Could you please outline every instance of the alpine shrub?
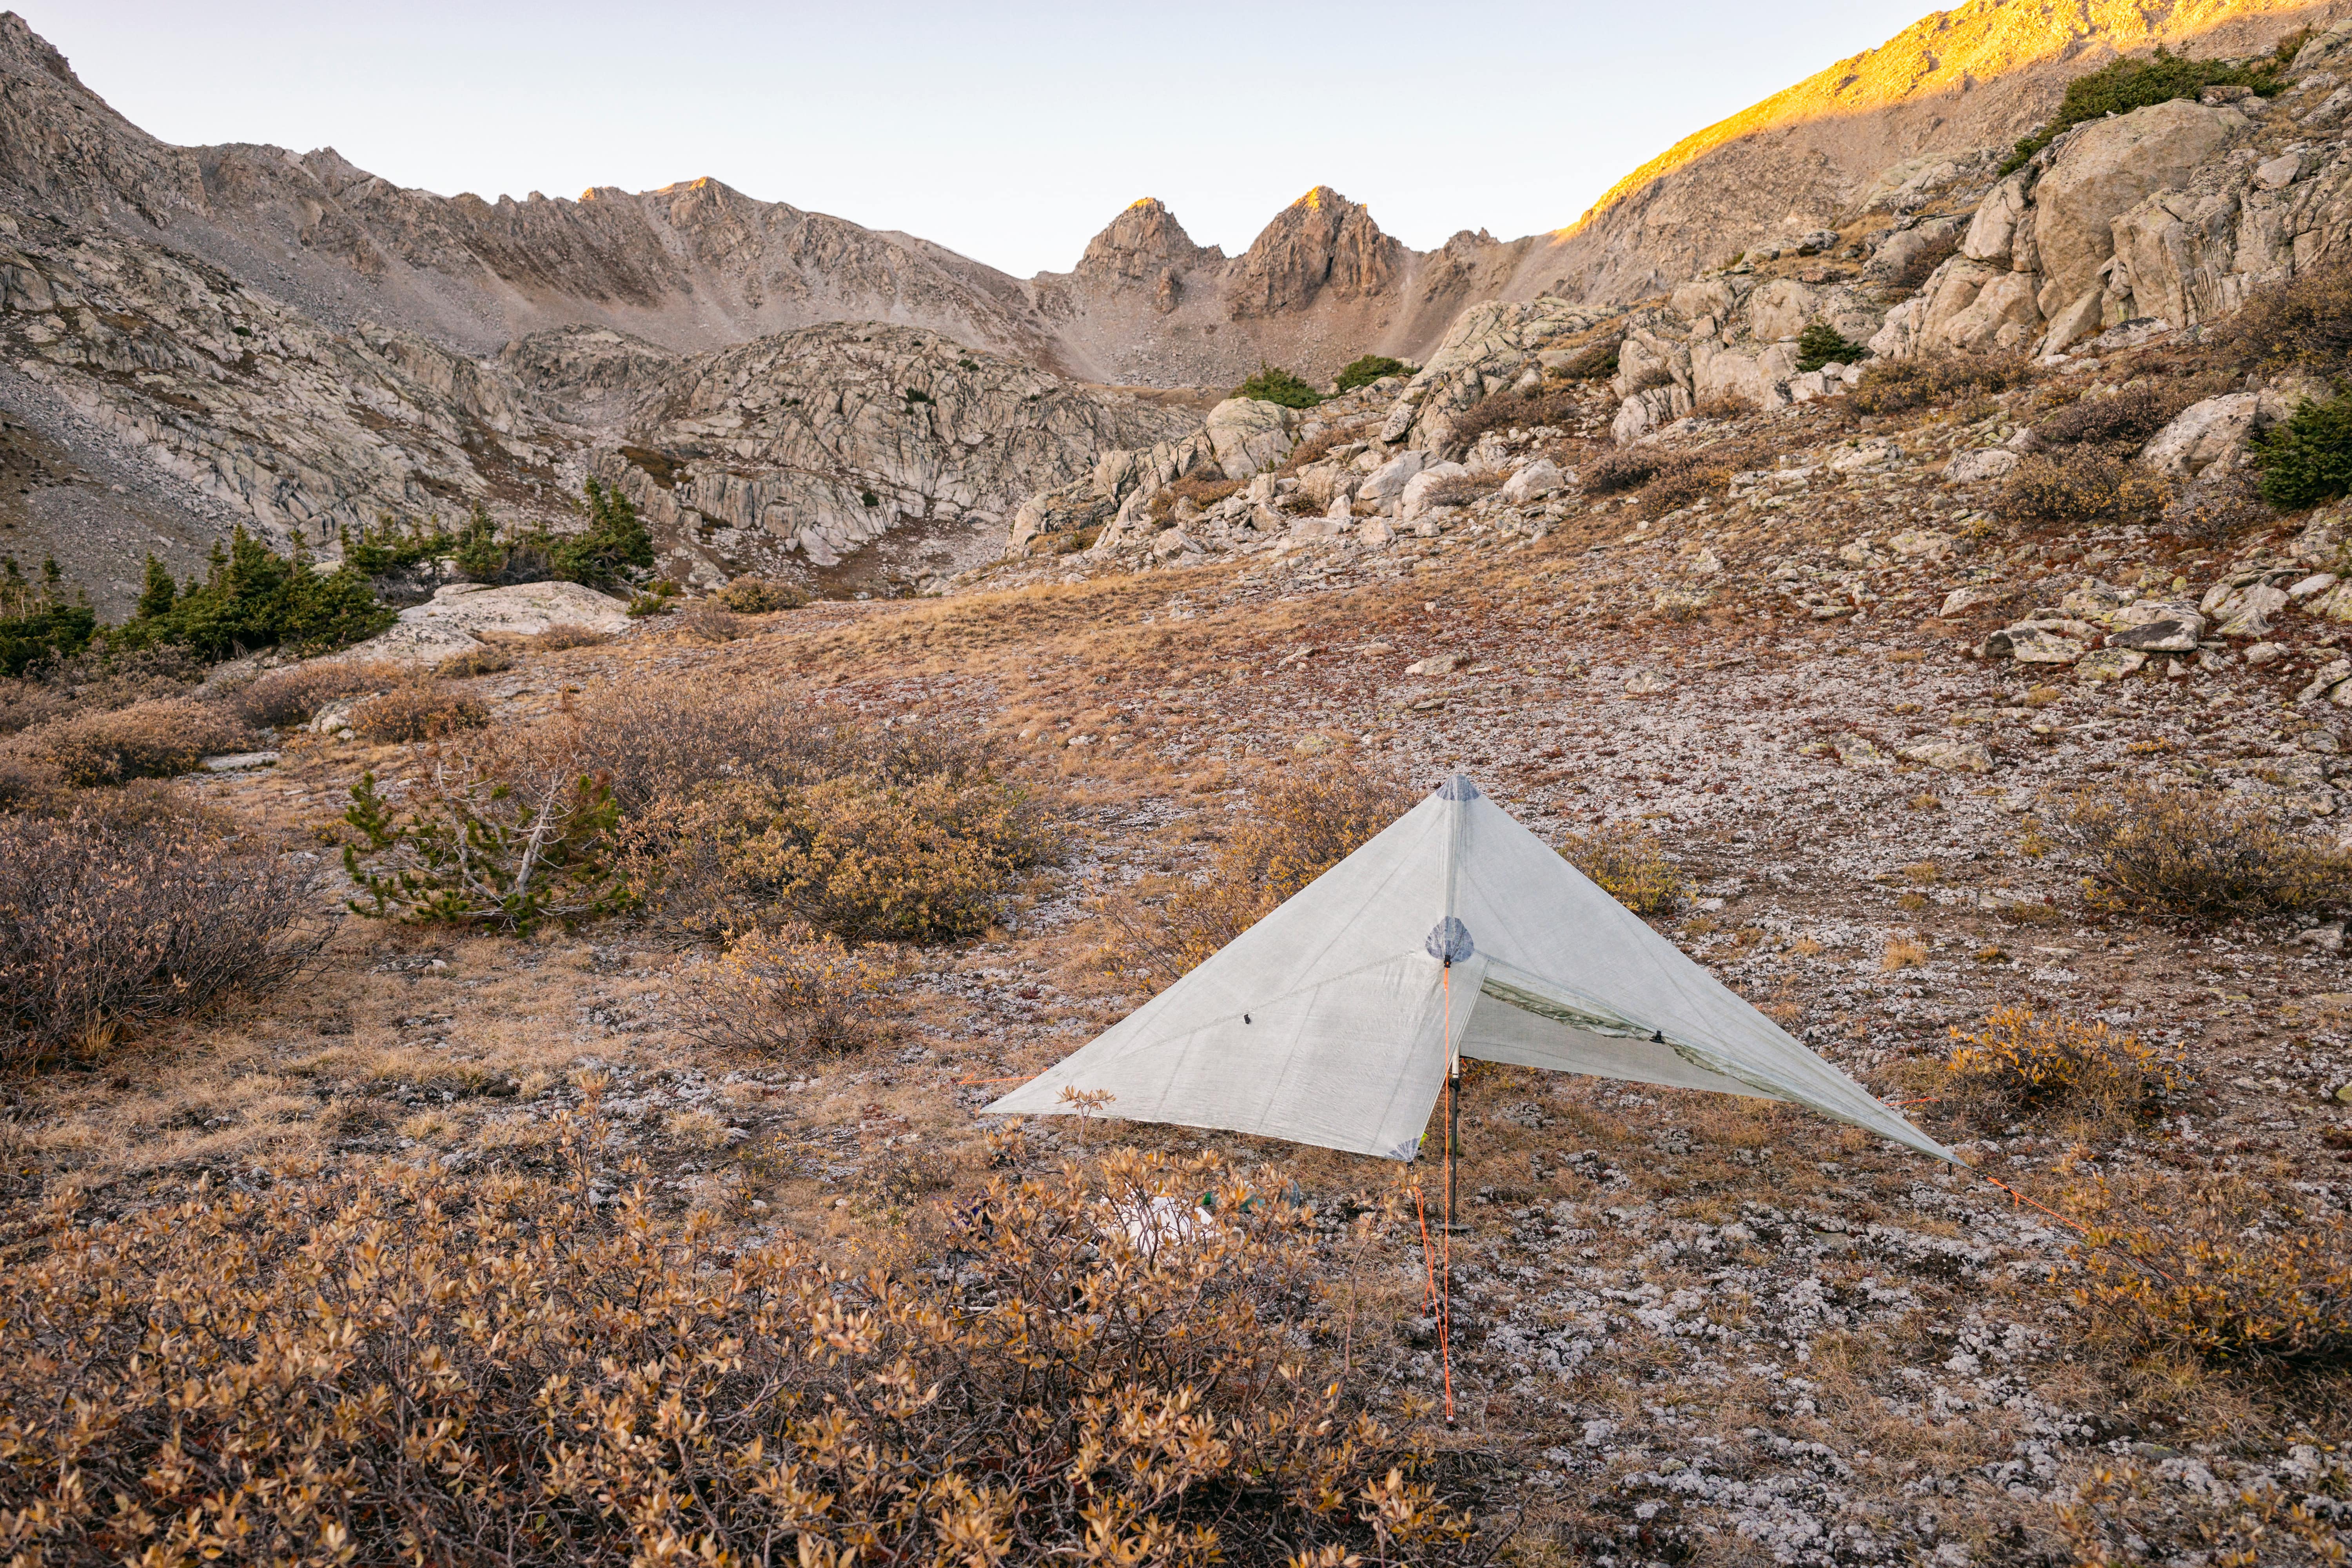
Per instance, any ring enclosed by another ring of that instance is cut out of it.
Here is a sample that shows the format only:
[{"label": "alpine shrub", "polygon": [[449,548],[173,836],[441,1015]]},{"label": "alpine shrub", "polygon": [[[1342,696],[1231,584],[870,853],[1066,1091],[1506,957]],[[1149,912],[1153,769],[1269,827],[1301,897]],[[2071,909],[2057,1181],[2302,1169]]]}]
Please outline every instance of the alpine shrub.
[{"label": "alpine shrub", "polygon": [[2069,1113],[2104,1121],[2145,1121],[2161,1113],[2167,1100],[2189,1088],[2189,1075],[2178,1055],[2167,1056],[2126,1035],[2116,1036],[2103,1021],[2084,1024],[2060,1016],[2042,1017],[2027,1008],[1998,1009],[1976,1033],[1950,1030],[1957,1046],[1947,1063],[1942,1099],[1985,1125],[1996,1127],[2032,1113]]},{"label": "alpine shrub", "polygon": [[164,699],[56,721],[28,732],[22,743],[33,757],[56,768],[68,783],[83,787],[120,784],[131,779],[173,776],[192,772],[205,755],[237,751],[253,739],[233,714],[220,706],[187,699]]},{"label": "alpine shrub", "polygon": [[2298,405],[2285,421],[2254,436],[2251,460],[2260,474],[2259,489],[2264,500],[2282,510],[2295,510],[2345,495],[2352,487],[2352,394],[2339,393],[2331,398],[2308,400]]},{"label": "alpine shrub", "polygon": [[1286,369],[1268,365],[1262,362],[1259,369],[1229,395],[1234,397],[1264,401],[1296,409],[1316,406],[1324,399],[1309,384]]},{"label": "alpine shrub", "polygon": [[2352,901],[2352,858],[2322,836],[2295,830],[2257,805],[2231,803],[2210,794],[2126,783],[2116,794],[2080,805],[2067,822],[2069,836],[2090,868],[2083,887],[2092,907],[2120,913],[2180,918],[2222,918],[2292,912]]},{"label": "alpine shrub", "polygon": [[1339,372],[1335,384],[1337,393],[1343,394],[1389,376],[1409,376],[1415,374],[1417,368],[1406,363],[1388,356],[1366,354],[1347,365]]},{"label": "alpine shrub", "polygon": [[1843,364],[1856,363],[1868,355],[1867,346],[1847,339],[1827,321],[1816,321],[1806,328],[1797,341],[1799,372],[1817,371],[1831,363]]},{"label": "alpine shrub", "polygon": [[68,658],[88,646],[96,628],[95,613],[85,604],[64,602],[62,574],[54,558],[44,562],[43,579],[38,587],[26,581],[14,557],[5,559],[5,576],[0,576],[0,676],[18,677],[38,660]]},{"label": "alpine shrub", "polygon": [[201,1011],[233,992],[261,994],[291,979],[320,948],[330,927],[302,919],[310,907],[305,871],[265,847],[211,838],[191,821],[184,803],[177,813],[141,813],[119,821],[86,805],[60,821],[0,817],[0,1062],[22,1067],[68,1048],[89,1049],[120,1030]]},{"label": "alpine shrub", "polygon": [[1667,914],[1680,902],[1685,889],[1681,874],[1654,837],[1627,824],[1609,824],[1587,835],[1567,837],[1559,852],[1582,874],[1637,915],[1651,916]]},{"label": "alpine shrub", "polygon": [[379,745],[431,741],[462,729],[478,729],[488,723],[488,709],[480,700],[436,679],[404,681],[358,704],[350,714],[352,731],[362,740]]},{"label": "alpine shrub", "polygon": [[2245,86],[2260,96],[2272,96],[2284,89],[2283,69],[2287,61],[2276,58],[2252,66],[2237,66],[2173,55],[2160,45],[2149,59],[2121,58],[2069,83],[2054,119],[2021,142],[1999,170],[2004,175],[2023,165],[2061,133],[2076,124],[2177,99],[2193,99],[2211,86]]},{"label": "alpine shrub", "polygon": [[754,931],[732,939],[722,956],[688,970],[692,1011],[681,1026],[691,1037],[719,1049],[743,1051],[778,1063],[806,1064],[853,1053],[887,1036],[888,1026],[882,1005],[884,985],[896,974],[888,964],[852,952],[837,940],[803,928],[774,934]]},{"label": "alpine shrub", "polygon": [[0,1544],[22,1562],[424,1563],[576,1568],[664,1563],[1122,1563],[1454,1568],[1493,1561],[1498,1542],[1459,1510],[1425,1444],[1389,1430],[1365,1399],[1379,1377],[1330,1378],[1303,1347],[1340,1341],[1354,1320],[1322,1276],[1313,1215],[1214,1164],[1129,1153],[992,1184],[971,1209],[831,1259],[782,1226],[751,1242],[707,1221],[671,1226],[642,1187],[601,1207],[590,1182],[612,1159],[613,1134],[594,1117],[564,1110],[551,1121],[562,1170],[485,1179],[355,1160],[255,1193],[210,1188],[112,1220],[56,1216],[23,1265],[0,1271],[0,1409],[9,1411],[11,1461],[0,1473]]}]

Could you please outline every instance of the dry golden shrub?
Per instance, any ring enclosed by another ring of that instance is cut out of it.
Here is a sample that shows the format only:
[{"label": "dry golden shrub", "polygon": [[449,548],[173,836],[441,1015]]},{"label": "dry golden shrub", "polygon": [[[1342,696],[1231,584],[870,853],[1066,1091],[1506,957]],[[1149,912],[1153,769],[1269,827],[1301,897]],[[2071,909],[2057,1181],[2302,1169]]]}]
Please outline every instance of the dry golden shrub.
[{"label": "dry golden shrub", "polygon": [[2127,521],[2146,521],[2160,515],[2171,498],[2171,488],[2162,477],[2129,460],[2113,458],[2096,447],[2086,445],[2065,449],[2054,457],[2037,455],[2025,458],[2004,483],[1998,507],[2003,518],[2077,521],[2111,514]]},{"label": "dry golden shrub", "polygon": [[50,656],[28,666],[21,678],[0,678],[0,736],[74,715],[113,710],[138,703],[186,695],[206,677],[203,662],[177,646],[166,645],[143,649],[88,648],[68,659]]},{"label": "dry golden shrub", "polygon": [[320,659],[262,674],[230,699],[235,710],[247,723],[257,727],[279,728],[307,723],[328,702],[364,693],[381,692],[401,682],[409,673],[393,665]]},{"label": "dry golden shrub", "polygon": [[1995,1011],[1976,1032],[1950,1031],[1957,1046],[1946,1063],[1941,1098],[1962,1116],[1990,1127],[2024,1115],[2062,1114],[2116,1123],[2144,1121],[2161,1113],[2167,1102],[2190,1087],[2190,1076],[2179,1054],[2166,1055],[2127,1035],[2116,1036],[2103,1021],[2085,1024],[2055,1015],[2045,1018],[2027,1008],[2012,1007]]},{"label": "dry golden shrub", "polygon": [[680,1026],[693,1038],[713,1047],[796,1065],[849,1055],[892,1036],[889,1018],[881,1003],[885,986],[900,973],[884,953],[852,952],[836,939],[805,928],[772,933],[753,931],[730,940],[723,955],[694,963],[686,973],[688,1011]]},{"label": "dry golden shrub", "polygon": [[749,634],[751,628],[743,616],[715,602],[707,600],[697,604],[675,619],[671,625],[677,634],[690,640],[715,645],[736,640]]},{"label": "dry golden shrub", "polygon": [[554,622],[529,640],[537,650],[550,652],[599,646],[610,641],[612,635],[575,622]]},{"label": "dry golden shrub", "polygon": [[1865,365],[1861,380],[1846,401],[1856,413],[1884,415],[1932,405],[1983,396],[2025,384],[2031,370],[2021,355],[1974,355],[1956,352],[1877,359]]},{"label": "dry golden shrub", "polygon": [[916,720],[880,725],[782,687],[686,690],[649,683],[609,689],[584,705],[576,732],[581,765],[609,776],[622,810],[630,873],[661,919],[700,937],[791,917],[848,941],[929,941],[984,931],[1020,876],[1059,857],[1061,837],[1041,793],[1013,775],[992,740],[968,726]]},{"label": "dry golden shrub", "polygon": [[1894,972],[1925,963],[1930,955],[1927,947],[1916,939],[1895,937],[1888,940],[1882,955],[1880,966],[1883,972]]},{"label": "dry golden shrub", "polygon": [[736,855],[740,873],[755,897],[847,941],[932,941],[977,935],[993,922],[1003,894],[1026,872],[1051,859],[1058,843],[1032,794],[1010,780],[931,776],[903,783],[853,774],[826,779],[792,792],[774,803],[761,831],[744,834]]},{"label": "dry golden shrub", "polygon": [[176,698],[138,703],[113,711],[92,713],[47,724],[25,737],[24,751],[31,759],[52,766],[70,785],[86,786],[117,784],[135,778],[173,776],[193,771],[205,755],[241,750],[252,742],[252,734],[230,713],[218,706],[189,699]]},{"label": "dry golden shrub", "polygon": [[2081,397],[2035,425],[2034,435],[2056,446],[2082,443],[2137,447],[2158,431],[2183,405],[2145,385],[2124,388],[2110,395]]},{"label": "dry golden shrub", "polygon": [[[0,1394],[12,1461],[0,1470],[0,1551],[22,1562],[504,1563],[517,1565],[852,1562],[1454,1564],[1488,1562],[1496,1547],[1437,1489],[1426,1447],[1381,1426],[1346,1384],[1314,1373],[1299,1344],[1337,1331],[1302,1211],[1262,1199],[1208,1163],[1179,1164],[1129,1153],[1017,1184],[1003,1182],[897,1268],[836,1268],[791,1236],[741,1249],[706,1215],[664,1226],[641,1188],[607,1214],[590,1201],[595,1130],[565,1112],[570,1179],[459,1178],[398,1166],[357,1169],[78,1226],[52,1219],[38,1256],[0,1274]],[[1213,1222],[1192,1206],[1204,1187],[1217,1192]]]},{"label": "dry golden shrub", "polygon": [[217,840],[183,802],[141,796],[118,814],[85,807],[62,820],[0,819],[0,1062],[21,1066],[70,1048],[94,1049],[119,1030],[205,1009],[232,993],[261,994],[290,979],[320,947],[326,928],[311,920],[306,873],[263,846]]},{"label": "dry golden shrub", "polygon": [[2352,1365],[2352,1224],[2341,1214],[2314,1213],[2292,1188],[2267,1186],[2237,1175],[2213,1173],[2183,1178],[2144,1174],[2098,1184],[2073,1198],[2087,1226],[2074,1251],[2087,1280],[2078,1296],[2095,1316],[2144,1348],[2179,1351],[2216,1363],[2264,1363],[2337,1373]]},{"label": "dry golden shrub", "polygon": [[2228,1568],[2338,1568],[2352,1556],[2352,1545],[2336,1500],[2352,1495],[2352,1469],[2333,1455],[2315,1454],[2312,1468],[2293,1489],[2273,1486],[2241,1488],[2196,1485],[2198,1478],[2154,1473],[2126,1460],[2099,1465],[2056,1511],[2058,1529],[2079,1565],[2201,1562]]},{"label": "dry golden shrub", "polygon": [[436,679],[408,680],[359,703],[351,712],[352,731],[361,739],[379,745],[436,740],[461,730],[486,727],[489,719],[488,708],[477,697]]},{"label": "dry golden shrub", "polygon": [[1154,492],[1149,503],[1150,514],[1155,521],[1167,521],[1181,500],[1190,500],[1196,508],[1205,510],[1241,491],[1244,486],[1242,481],[1193,476],[1180,479]]},{"label": "dry golden shrub", "polygon": [[757,615],[800,607],[809,603],[809,593],[796,584],[782,580],[746,575],[731,579],[712,596],[727,610],[745,615]]},{"label": "dry golden shrub", "polygon": [[1096,905],[1111,938],[1097,955],[1104,967],[1164,985],[1188,972],[1360,847],[1417,803],[1416,793],[1387,778],[1338,762],[1317,769],[1285,771],[1260,783],[1202,880],[1170,878],[1147,882],[1137,894],[1115,893]]},{"label": "dry golden shrub", "polygon": [[1428,506],[1465,506],[1498,489],[1509,476],[1499,472],[1482,474],[1465,474],[1447,477],[1430,488],[1423,499]]},{"label": "dry golden shrub", "polygon": [[506,647],[484,644],[445,658],[434,667],[434,674],[443,679],[468,679],[511,670],[518,664],[514,654]]},{"label": "dry golden shrub", "polygon": [[2352,897],[2352,857],[2318,835],[2297,831],[2261,806],[2202,792],[2171,790],[2133,781],[2112,795],[2077,805],[2069,817],[2065,832],[2092,871],[2083,886],[2093,907],[2118,913],[2179,918],[2211,918],[2284,912],[2338,904]]},{"label": "dry golden shrub", "polygon": [[1560,854],[1594,883],[1638,915],[1654,916],[1667,914],[1683,900],[1685,889],[1681,874],[1654,836],[1630,824],[1608,824],[1586,835],[1570,835],[1559,847]]},{"label": "dry golden shrub", "polygon": [[62,773],[52,764],[11,751],[0,752],[0,815],[22,812],[37,812],[54,807],[68,790]]}]

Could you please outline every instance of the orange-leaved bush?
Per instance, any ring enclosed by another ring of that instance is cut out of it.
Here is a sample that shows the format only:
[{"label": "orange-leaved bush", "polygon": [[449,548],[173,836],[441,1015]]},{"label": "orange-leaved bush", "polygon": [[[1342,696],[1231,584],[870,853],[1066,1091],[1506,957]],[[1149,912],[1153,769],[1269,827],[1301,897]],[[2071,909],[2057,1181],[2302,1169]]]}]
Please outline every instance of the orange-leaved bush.
[{"label": "orange-leaved bush", "polygon": [[[1360,1410],[1344,1386],[1312,1374],[1297,1342],[1325,1324],[1301,1211],[1262,1201],[1211,1167],[1124,1155],[1020,1184],[1000,1182],[919,1261],[898,1271],[836,1268],[790,1236],[738,1250],[706,1215],[666,1229],[640,1189],[606,1213],[587,1194],[593,1122],[563,1113],[577,1165],[568,1179],[457,1177],[397,1166],[284,1181],[265,1193],[213,1193],[107,1223],[51,1225],[0,1283],[0,1553],[48,1565],[214,1561],[601,1565],[854,1563],[1472,1563],[1494,1549],[1427,1479],[1426,1454]],[[1213,1222],[1192,1207],[1204,1185],[1218,1189]]]}]

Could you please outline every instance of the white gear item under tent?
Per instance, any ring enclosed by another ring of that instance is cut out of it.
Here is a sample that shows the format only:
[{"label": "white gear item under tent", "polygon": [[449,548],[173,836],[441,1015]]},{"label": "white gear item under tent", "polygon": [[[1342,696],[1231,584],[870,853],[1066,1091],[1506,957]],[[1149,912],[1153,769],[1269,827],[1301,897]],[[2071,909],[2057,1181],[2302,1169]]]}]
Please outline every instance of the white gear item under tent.
[{"label": "white gear item under tent", "polygon": [[1438,1097],[1462,1058],[1788,1101],[1957,1165],[1958,1159],[1731,992],[1457,774],[1385,830],[1144,1005],[1061,1063],[988,1106],[991,1113],[1065,1114],[1087,1107],[1121,1119],[1226,1130],[1399,1160],[1413,1159]]}]

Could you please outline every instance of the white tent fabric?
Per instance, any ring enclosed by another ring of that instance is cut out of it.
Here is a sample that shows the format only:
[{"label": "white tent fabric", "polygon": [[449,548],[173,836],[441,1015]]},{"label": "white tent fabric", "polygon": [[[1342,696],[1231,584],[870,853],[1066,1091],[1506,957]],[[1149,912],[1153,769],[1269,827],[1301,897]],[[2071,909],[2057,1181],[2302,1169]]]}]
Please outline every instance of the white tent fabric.
[{"label": "white tent fabric", "polygon": [[1457,774],[1370,842],[1150,1002],[1060,1064],[987,1107],[993,1113],[1066,1114],[1077,1107],[1066,1095],[1109,1095],[1101,1113],[1125,1119],[1235,1131],[1392,1159],[1412,1159],[1448,1071],[1450,1055],[1620,1079],[1787,1100],[1955,1164],[1958,1159],[1732,993]]}]

